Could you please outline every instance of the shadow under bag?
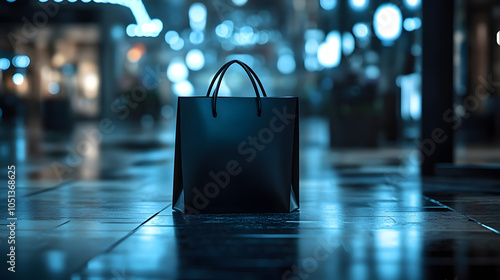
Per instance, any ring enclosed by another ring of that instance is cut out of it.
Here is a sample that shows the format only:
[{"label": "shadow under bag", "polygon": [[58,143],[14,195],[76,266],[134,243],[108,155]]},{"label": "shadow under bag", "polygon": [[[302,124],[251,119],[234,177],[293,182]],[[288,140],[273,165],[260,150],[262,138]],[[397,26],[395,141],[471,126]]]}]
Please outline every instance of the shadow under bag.
[{"label": "shadow under bag", "polygon": [[[299,132],[298,97],[267,97],[261,81],[249,66],[239,60],[232,60],[221,67],[212,80],[206,96],[192,97],[178,97],[176,129],[173,198],[173,209],[186,214],[215,213],[228,213],[291,212],[299,208]],[[229,66],[235,63],[239,64],[248,75],[257,97],[217,97],[222,79]],[[213,96],[209,94],[216,81]],[[259,94],[258,85],[262,95]]]}]

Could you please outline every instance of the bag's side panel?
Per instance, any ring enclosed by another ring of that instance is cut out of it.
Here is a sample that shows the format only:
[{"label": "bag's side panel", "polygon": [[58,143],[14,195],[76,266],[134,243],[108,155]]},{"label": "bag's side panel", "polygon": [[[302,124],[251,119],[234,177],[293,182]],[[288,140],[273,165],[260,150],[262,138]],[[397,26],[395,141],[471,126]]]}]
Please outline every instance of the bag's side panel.
[{"label": "bag's side panel", "polygon": [[184,212],[184,205],[178,204],[181,195],[183,195],[183,180],[182,163],[181,142],[180,123],[180,119],[181,103],[179,99],[177,110],[175,145],[174,166],[174,175],[172,203],[172,208],[177,211]]},{"label": "bag's side panel", "polygon": [[294,123],[295,123],[294,127],[293,146],[292,172],[292,189],[294,196],[290,199],[295,199],[295,203],[290,204],[297,207],[290,207],[290,211],[296,210],[300,208],[299,189],[299,165],[300,161],[299,156],[299,103],[297,97],[295,107],[295,113],[296,117]]}]

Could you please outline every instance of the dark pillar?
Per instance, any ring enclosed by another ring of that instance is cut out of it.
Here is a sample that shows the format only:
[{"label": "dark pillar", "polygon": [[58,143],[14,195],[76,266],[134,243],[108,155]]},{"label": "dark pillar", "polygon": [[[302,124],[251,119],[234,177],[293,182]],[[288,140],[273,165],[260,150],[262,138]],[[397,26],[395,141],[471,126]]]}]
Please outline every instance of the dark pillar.
[{"label": "dark pillar", "polygon": [[452,127],[453,123],[450,119],[449,110],[453,108],[453,33],[454,11],[454,0],[423,0],[423,55],[422,78],[422,114],[421,147],[422,157],[421,172],[422,176],[434,176],[436,163],[453,163],[454,137]]}]

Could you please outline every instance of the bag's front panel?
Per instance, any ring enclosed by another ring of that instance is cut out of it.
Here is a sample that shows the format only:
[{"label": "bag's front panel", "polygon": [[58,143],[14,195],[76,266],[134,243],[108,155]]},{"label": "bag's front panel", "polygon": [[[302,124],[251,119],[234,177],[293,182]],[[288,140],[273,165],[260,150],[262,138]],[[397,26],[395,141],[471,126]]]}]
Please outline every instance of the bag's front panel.
[{"label": "bag's front panel", "polygon": [[262,116],[257,116],[256,98],[217,98],[217,118],[212,115],[212,99],[204,97],[179,98],[180,120],[179,124],[182,164],[182,178],[184,190],[185,213],[261,212],[288,212],[292,171],[293,143],[297,103],[297,98],[262,98]]}]

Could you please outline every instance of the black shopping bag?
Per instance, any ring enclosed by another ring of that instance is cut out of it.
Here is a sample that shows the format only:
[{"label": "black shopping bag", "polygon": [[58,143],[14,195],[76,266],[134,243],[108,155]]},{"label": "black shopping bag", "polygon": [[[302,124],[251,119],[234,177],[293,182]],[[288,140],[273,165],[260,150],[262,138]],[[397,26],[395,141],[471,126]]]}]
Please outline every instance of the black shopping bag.
[{"label": "black shopping bag", "polygon": [[[232,60],[221,67],[212,80],[206,96],[178,98],[176,130],[173,197],[173,209],[188,214],[211,213],[229,213],[290,212],[299,208],[299,140],[298,97],[267,97],[261,82],[253,70],[242,61]],[[241,65],[250,78],[256,97],[217,97],[222,79],[229,66],[235,63]],[[210,96],[211,90],[217,80],[213,95]],[[256,82],[261,90],[261,98]]]}]

